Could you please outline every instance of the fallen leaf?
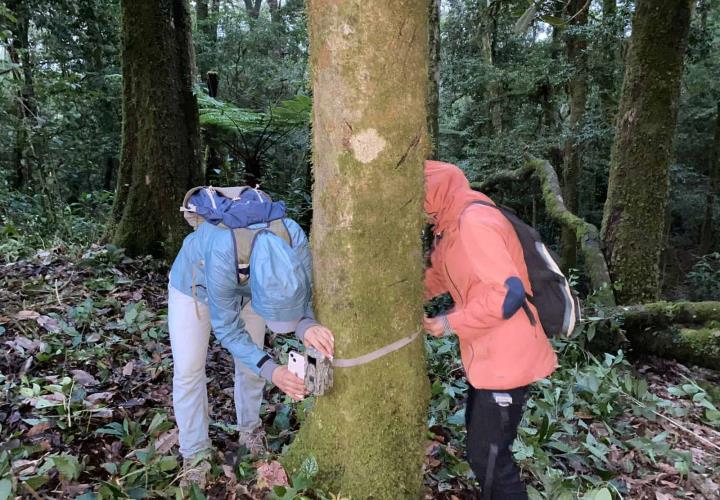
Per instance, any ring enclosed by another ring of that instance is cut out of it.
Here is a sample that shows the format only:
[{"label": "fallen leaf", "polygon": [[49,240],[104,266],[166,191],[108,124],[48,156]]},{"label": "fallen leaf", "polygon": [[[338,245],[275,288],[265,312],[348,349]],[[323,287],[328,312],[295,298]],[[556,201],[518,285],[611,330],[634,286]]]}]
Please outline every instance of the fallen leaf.
[{"label": "fallen leaf", "polygon": [[58,320],[54,318],[44,315],[42,315],[36,318],[37,323],[43,328],[49,332],[53,333],[57,333],[61,331],[60,325]]},{"label": "fallen leaf", "polygon": [[257,466],[257,485],[261,488],[272,488],[275,486],[289,486],[287,475],[281,464],[277,461],[272,461],[270,462],[263,462]]},{"label": "fallen leaf", "polygon": [[40,434],[47,430],[51,427],[51,423],[49,421],[45,421],[37,424],[32,427],[27,431],[26,436],[28,437],[32,437],[36,435]]},{"label": "fallen leaf", "polygon": [[79,369],[74,369],[76,370],[71,370],[74,380],[78,383],[84,386],[90,386],[97,385],[99,382],[91,375],[87,372]]},{"label": "fallen leaf", "polygon": [[236,482],[237,480],[236,474],[234,473],[233,468],[232,466],[223,463],[222,468],[223,472],[226,478],[233,482]]},{"label": "fallen leaf", "polygon": [[144,405],[146,401],[144,398],[133,398],[131,399],[119,404],[120,407],[127,408]]},{"label": "fallen leaf", "polygon": [[36,473],[37,469],[37,465],[40,460],[16,460],[12,462],[12,472],[17,475],[32,475]]},{"label": "fallen leaf", "polygon": [[86,341],[89,342],[96,342],[100,340],[101,339],[101,335],[100,334],[96,332],[97,333],[93,333],[86,338]]},{"label": "fallen leaf", "polygon": [[178,442],[178,430],[179,429],[175,428],[160,435],[155,443],[156,450],[160,453],[168,453]]},{"label": "fallen leaf", "polygon": [[33,320],[38,319],[40,315],[38,312],[30,310],[23,310],[15,314],[15,319],[20,320],[18,321]]},{"label": "fallen leaf", "polygon": [[100,392],[94,393],[86,396],[86,400],[92,403],[96,403],[99,401],[107,401],[111,399],[116,394],[113,392]]},{"label": "fallen leaf", "polygon": [[135,361],[131,360],[123,367],[122,371],[122,375],[128,377],[132,375],[135,365]]}]

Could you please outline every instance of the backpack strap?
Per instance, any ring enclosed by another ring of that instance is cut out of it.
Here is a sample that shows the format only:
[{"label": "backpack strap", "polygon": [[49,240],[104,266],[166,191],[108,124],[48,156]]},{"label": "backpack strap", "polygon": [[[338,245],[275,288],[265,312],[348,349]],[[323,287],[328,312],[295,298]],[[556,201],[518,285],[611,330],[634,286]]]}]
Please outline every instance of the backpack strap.
[{"label": "backpack strap", "polygon": [[[521,307],[525,313],[531,325],[535,326],[537,322],[535,316],[527,303],[532,303],[532,296],[526,292],[525,299],[522,304]],[[495,204],[481,200],[477,200],[472,202],[467,206],[475,204],[486,206],[493,208],[501,212],[505,216],[503,212],[503,208]]]},{"label": "backpack strap", "polygon": [[264,232],[270,232],[281,238],[292,248],[292,242],[291,237],[283,219],[277,219],[268,223],[268,227],[255,229],[247,228],[238,228],[232,229],[234,250],[237,264],[237,275],[238,283],[245,284],[249,277],[249,267],[250,257],[256,236]]}]

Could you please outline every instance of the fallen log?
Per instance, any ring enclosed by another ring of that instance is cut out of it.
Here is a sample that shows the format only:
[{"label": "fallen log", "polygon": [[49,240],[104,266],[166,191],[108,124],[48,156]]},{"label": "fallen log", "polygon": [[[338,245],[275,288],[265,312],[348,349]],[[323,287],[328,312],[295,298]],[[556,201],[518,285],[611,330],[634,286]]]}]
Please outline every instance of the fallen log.
[{"label": "fallen log", "polygon": [[680,362],[720,370],[720,302],[661,302],[614,308],[606,320],[599,321],[595,327],[598,331],[589,344],[590,349],[597,352],[613,352],[620,348],[630,348],[632,352],[674,359]]}]

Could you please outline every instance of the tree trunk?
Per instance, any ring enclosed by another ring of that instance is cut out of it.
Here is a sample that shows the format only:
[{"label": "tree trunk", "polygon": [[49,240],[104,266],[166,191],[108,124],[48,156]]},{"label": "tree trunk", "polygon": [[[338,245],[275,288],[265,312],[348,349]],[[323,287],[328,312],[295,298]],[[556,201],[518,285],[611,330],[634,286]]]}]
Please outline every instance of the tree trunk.
[{"label": "tree trunk", "polygon": [[[491,67],[495,65],[495,51],[497,31],[497,4],[489,5],[480,7],[480,24],[478,28],[480,31],[480,48],[482,57],[485,63]],[[490,103],[490,115],[491,135],[500,136],[503,131],[503,103],[505,99],[501,98],[502,83],[496,76],[488,84],[488,100]]]},{"label": "tree trunk", "polygon": [[171,256],[177,251],[187,231],[187,226],[178,210],[186,190],[201,183],[203,178],[199,158],[199,130],[197,104],[192,91],[194,58],[191,37],[191,18],[187,0],[122,0],[123,28],[122,70],[123,74],[123,140],[117,193],[113,213],[115,225],[112,242],[126,249],[129,255],[150,254]]},{"label": "tree trunk", "polygon": [[[215,139],[209,130],[203,132],[203,141],[206,145],[205,150],[205,177],[207,184],[216,185],[219,178],[219,171],[222,167],[223,158],[215,143]],[[214,98],[218,97],[219,85],[219,76],[217,72],[211,71],[207,73],[206,79],[209,96]]]},{"label": "tree trunk", "polygon": [[279,0],[268,0],[267,2],[270,11],[271,21],[274,23],[279,23],[281,20]]},{"label": "tree trunk", "polygon": [[636,5],[611,160],[608,194],[604,209],[602,233],[614,282],[619,285],[618,294],[621,303],[643,302],[658,297],[660,282],[659,262],[662,249],[665,223],[665,212],[668,196],[668,175],[672,139],[676,123],[679,86],[688,34],[692,2],[688,0],[638,0]]},{"label": "tree trunk", "polygon": [[[422,247],[423,162],[431,148],[427,131],[428,19],[427,0],[349,0],[344,2],[308,1],[312,85],[314,90],[313,119],[314,210],[312,237],[316,309],[320,321],[335,331],[337,358],[350,358],[368,353],[419,330],[422,313]],[[354,498],[395,499],[421,497],[423,449],[429,393],[421,338],[402,348],[366,365],[336,369],[334,387],[329,395],[318,398],[315,407],[284,459],[291,472],[310,454],[318,458],[320,483],[329,490]]]},{"label": "tree trunk", "polygon": [[717,195],[720,190],[720,101],[717,106],[713,150],[709,171],[709,181],[708,193],[706,196],[706,202],[705,213],[701,229],[700,242],[700,249],[702,254],[707,254],[711,252],[714,246],[717,234],[716,224],[714,214],[717,197]]},{"label": "tree trunk", "polygon": [[18,65],[20,69],[12,70],[13,77],[19,84],[20,89],[17,104],[17,117],[18,121],[13,149],[13,162],[15,174],[12,184],[15,189],[22,189],[30,182],[32,174],[32,165],[27,153],[31,148],[31,137],[29,131],[36,122],[37,110],[34,87],[32,62],[30,55],[30,44],[29,37],[30,15],[28,7],[21,2],[15,1],[6,4],[15,17],[12,35],[12,41],[7,48],[12,63]]},{"label": "tree trunk", "polygon": [[[566,33],[566,51],[567,61],[571,68],[571,75],[568,85],[568,91],[570,107],[568,135],[565,141],[564,152],[563,179],[563,194],[567,209],[574,214],[579,215],[579,180],[582,163],[582,145],[579,139],[581,132],[586,105],[588,89],[587,74],[587,41],[585,35],[576,31],[587,26],[588,16],[588,5],[585,0],[571,0],[567,11],[573,31]],[[563,228],[561,237],[562,245],[562,266],[564,270],[576,267],[576,259],[577,241],[574,231],[568,228]]]},{"label": "tree trunk", "polygon": [[258,19],[260,10],[262,4],[262,0],[244,0],[245,7],[247,12],[250,17],[254,19]]},{"label": "tree trunk", "polygon": [[439,158],[439,100],[440,78],[440,12],[441,0],[429,0],[429,28],[428,32],[429,64],[428,101],[428,131],[432,145],[430,158]]}]

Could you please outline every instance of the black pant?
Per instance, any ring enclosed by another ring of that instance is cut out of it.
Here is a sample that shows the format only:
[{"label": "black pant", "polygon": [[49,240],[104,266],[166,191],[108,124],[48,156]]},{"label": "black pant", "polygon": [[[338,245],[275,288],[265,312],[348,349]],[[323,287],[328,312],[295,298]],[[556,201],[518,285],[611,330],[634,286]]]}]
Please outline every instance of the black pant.
[{"label": "black pant", "polygon": [[483,500],[528,500],[526,487],[520,478],[520,472],[512,457],[511,447],[517,433],[527,395],[527,386],[511,390],[483,390],[470,387],[466,411],[467,443],[467,453],[468,461],[482,489]]}]

